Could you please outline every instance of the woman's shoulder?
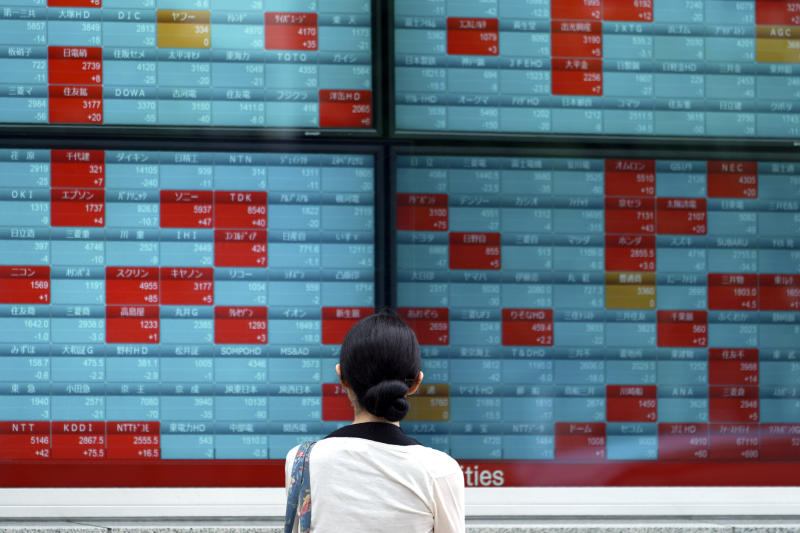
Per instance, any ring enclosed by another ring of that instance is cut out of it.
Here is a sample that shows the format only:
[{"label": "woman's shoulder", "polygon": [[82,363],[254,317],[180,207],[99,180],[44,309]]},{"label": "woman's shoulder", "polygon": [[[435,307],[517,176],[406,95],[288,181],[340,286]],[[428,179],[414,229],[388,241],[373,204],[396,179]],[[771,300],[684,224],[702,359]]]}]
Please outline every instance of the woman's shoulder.
[{"label": "woman's shoulder", "polygon": [[461,473],[461,468],[457,462],[451,456],[444,452],[433,448],[422,445],[418,445],[412,447],[418,459],[432,477],[440,477],[450,475],[457,472]]}]

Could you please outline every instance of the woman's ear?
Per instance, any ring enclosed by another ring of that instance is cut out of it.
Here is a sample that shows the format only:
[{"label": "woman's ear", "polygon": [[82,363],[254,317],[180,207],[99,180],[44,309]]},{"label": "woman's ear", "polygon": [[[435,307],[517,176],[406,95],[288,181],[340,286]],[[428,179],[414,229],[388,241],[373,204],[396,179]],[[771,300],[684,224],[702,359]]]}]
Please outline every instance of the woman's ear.
[{"label": "woman's ear", "polygon": [[343,386],[347,387],[349,386],[342,376],[341,368],[340,364],[336,363],[335,370],[340,381]]},{"label": "woman's ear", "polygon": [[410,387],[408,392],[407,395],[413,395],[418,389],[422,381],[424,376],[422,371],[420,371],[412,386]]}]

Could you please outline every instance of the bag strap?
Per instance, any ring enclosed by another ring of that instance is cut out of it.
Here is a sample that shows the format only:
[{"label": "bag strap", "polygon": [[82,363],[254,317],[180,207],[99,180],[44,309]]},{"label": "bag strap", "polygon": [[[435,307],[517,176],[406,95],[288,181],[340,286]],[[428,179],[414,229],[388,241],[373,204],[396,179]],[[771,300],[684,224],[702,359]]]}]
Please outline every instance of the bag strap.
[{"label": "bag strap", "polygon": [[285,533],[292,533],[296,520],[299,520],[298,533],[310,533],[311,519],[311,499],[309,462],[311,449],[316,442],[306,440],[298,449],[292,466],[291,477],[286,509],[285,524]]}]

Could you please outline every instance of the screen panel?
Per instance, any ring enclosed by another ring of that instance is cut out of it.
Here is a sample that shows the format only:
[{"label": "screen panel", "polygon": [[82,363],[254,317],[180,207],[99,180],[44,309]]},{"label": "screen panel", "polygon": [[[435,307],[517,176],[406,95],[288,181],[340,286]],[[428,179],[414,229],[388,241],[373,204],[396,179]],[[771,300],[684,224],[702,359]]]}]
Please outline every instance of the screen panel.
[{"label": "screen panel", "polygon": [[494,133],[527,135],[562,134],[763,138],[797,138],[799,134],[797,28],[800,23],[791,1],[768,0],[678,2],[625,0],[491,0],[471,3],[458,0],[405,1],[394,2],[394,130],[400,133]]},{"label": "screen panel", "polygon": [[468,486],[682,486],[793,485],[798,471],[800,422],[799,402],[800,274],[800,184],[798,160],[736,155],[640,152],[612,158],[602,153],[578,152],[532,156],[530,149],[502,157],[420,149],[396,154],[396,306],[416,331],[423,347],[423,411],[405,429],[425,444],[446,450],[462,463]]},{"label": "screen panel", "polygon": [[0,479],[1,486],[282,486],[284,454],[296,443],[325,435],[342,424],[327,419],[322,397],[334,381],[339,344],[350,325],[375,307],[375,155],[349,152],[206,152],[84,149],[4,149],[0,151],[0,249]]},{"label": "screen panel", "polygon": [[119,0],[10,0],[3,2],[0,17],[0,101],[1,123],[168,126],[214,126],[267,128],[373,130],[373,0],[157,0],[137,1]]}]

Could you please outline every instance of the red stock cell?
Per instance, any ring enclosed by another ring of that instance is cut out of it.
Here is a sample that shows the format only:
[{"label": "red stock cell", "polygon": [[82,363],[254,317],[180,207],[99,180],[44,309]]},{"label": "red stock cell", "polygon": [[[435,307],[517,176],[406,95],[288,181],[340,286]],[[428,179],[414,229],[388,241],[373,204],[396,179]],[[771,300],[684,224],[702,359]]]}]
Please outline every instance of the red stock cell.
[{"label": "red stock cell", "polygon": [[414,331],[420,344],[423,345],[449,345],[449,308],[398,308],[398,313]]},{"label": "red stock cell", "polygon": [[53,421],[52,426],[52,458],[57,459],[91,461],[106,459],[106,427],[105,422],[67,421]]},{"label": "red stock cell", "polygon": [[110,306],[106,305],[106,343],[134,343],[155,344],[159,343],[160,333],[159,306]]},{"label": "red stock cell", "polygon": [[320,115],[319,119],[320,127],[325,128],[372,128],[372,92],[368,90],[319,90],[319,111]]},{"label": "red stock cell", "polygon": [[69,85],[103,85],[103,71],[102,48],[98,47],[70,47],[50,46],[48,50],[48,80],[50,84]]},{"label": "red stock cell", "polygon": [[269,50],[286,50],[317,51],[319,46],[318,23],[318,13],[308,13],[266,12],[265,17],[265,48]]},{"label": "red stock cell", "polygon": [[501,270],[501,241],[499,233],[454,233],[449,234],[449,264],[451,269],[464,270]]},{"label": "red stock cell", "polygon": [[322,345],[337,345],[342,343],[346,334],[353,325],[360,319],[370,315],[375,311],[370,307],[323,307],[322,312]]},{"label": "red stock cell", "polygon": [[107,424],[107,455],[110,460],[135,460],[140,461],[159,460],[161,455],[160,446],[160,422],[144,421],[111,422]]},{"label": "red stock cell", "polygon": [[397,194],[397,229],[403,231],[447,231],[449,226],[448,194]]},{"label": "red stock cell", "polygon": [[215,230],[215,267],[264,267],[268,266],[267,249],[267,230]]},{"label": "red stock cell", "polygon": [[754,311],[759,309],[759,296],[758,279],[756,274],[723,274],[713,273],[708,275],[708,309],[713,310],[725,310]]},{"label": "red stock cell", "polygon": [[322,421],[352,421],[354,418],[354,410],[344,389],[340,384],[333,384],[327,383],[322,385]]},{"label": "red stock cell", "polygon": [[656,176],[654,160],[606,159],[605,164],[605,195],[610,196],[621,196],[634,197],[638,196],[651,197],[655,196],[655,184]]},{"label": "red stock cell", "polygon": [[102,7],[102,0],[47,0],[47,7],[65,7],[88,8],[98,8]]},{"label": "red stock cell", "polygon": [[51,189],[51,225],[59,227],[67,226],[74,227],[105,227],[105,191],[101,189]]},{"label": "red stock cell", "polygon": [[551,57],[581,58],[602,58],[603,45],[602,34],[602,25],[598,22],[553,20],[551,24]]},{"label": "red stock cell", "polygon": [[756,0],[756,25],[785,25],[800,26],[800,8],[797,1],[777,0]]},{"label": "red stock cell", "polygon": [[213,268],[175,267],[162,267],[160,271],[161,281],[161,304],[166,305],[214,305],[214,291]]},{"label": "red stock cell", "polygon": [[268,312],[267,307],[237,307],[225,306],[215,308],[214,321],[215,343],[220,344],[268,344]]},{"label": "red stock cell", "polygon": [[211,228],[214,223],[214,206],[213,195],[210,191],[174,190],[162,190],[160,194],[160,228]]},{"label": "red stock cell", "polygon": [[705,235],[707,231],[707,203],[705,199],[697,198],[657,198],[656,228],[657,234],[674,234]]},{"label": "red stock cell", "polygon": [[159,271],[158,267],[106,267],[106,305],[158,305],[160,292]]},{"label": "red stock cell", "polygon": [[754,199],[758,197],[758,164],[754,162],[728,161],[709,161],[707,178],[708,184],[708,197],[713,198],[731,198]]},{"label": "red stock cell", "polygon": [[96,86],[61,85],[50,85],[49,90],[49,122],[56,123],[103,124],[103,104],[102,87]]},{"label": "red stock cell", "polygon": [[558,0],[551,3],[551,19],[582,20],[601,20],[602,16],[602,0]]},{"label": "red stock cell", "polygon": [[759,460],[760,454],[759,424],[709,424],[709,431],[711,447],[710,452],[710,459],[717,461],[742,461]]},{"label": "red stock cell", "polygon": [[58,188],[103,188],[105,184],[105,152],[101,150],[51,150],[51,187]]},{"label": "red stock cell", "polygon": [[766,311],[800,311],[800,275],[782,274],[759,274],[760,309]]},{"label": "red stock cell", "polygon": [[736,385],[724,386],[710,385],[709,390],[709,421],[721,423],[759,423],[759,386],[742,386]]},{"label": "red stock cell", "polygon": [[673,424],[663,423],[658,425],[658,460],[692,461],[709,459],[710,451],[710,441],[708,424]]},{"label": "red stock cell", "polygon": [[499,23],[497,18],[457,18],[449,17],[447,21],[447,54],[452,55],[476,55],[495,56],[499,55]]},{"label": "red stock cell", "polygon": [[657,387],[648,385],[606,385],[606,422],[657,422]]},{"label": "red stock cell", "polygon": [[214,224],[216,228],[225,229],[240,229],[267,228],[267,193],[263,191],[216,191],[214,195]]},{"label": "red stock cell", "polygon": [[50,266],[10,265],[8,266],[0,266],[0,304],[49,304],[51,295]]},{"label": "red stock cell", "polygon": [[635,272],[654,272],[656,265],[656,254],[655,237],[651,235],[606,235],[605,262],[605,270],[610,271]]},{"label": "red stock cell", "polygon": [[726,348],[722,349],[712,347],[709,351],[708,382],[712,385],[759,385],[759,349]]},{"label": "red stock cell", "polygon": [[39,421],[9,421],[0,423],[0,456],[7,460],[48,460],[51,456],[51,423]]},{"label": "red stock cell", "polygon": [[606,432],[604,423],[568,423],[556,422],[555,427],[555,459],[562,461],[605,461]]},{"label": "red stock cell", "polygon": [[800,454],[800,424],[761,424],[759,430],[759,443],[760,459],[767,461],[796,461]]},{"label": "red stock cell", "polygon": [[554,341],[553,309],[502,309],[502,345],[507,346],[552,346]]},{"label": "red stock cell", "polygon": [[653,0],[603,0],[603,20],[612,21],[641,22],[652,22],[654,14],[653,9]]},{"label": "red stock cell", "polygon": [[603,88],[602,61],[593,59],[568,59],[552,58],[551,63],[552,76],[551,83],[551,90],[553,95],[603,96]]},{"label": "red stock cell", "polygon": [[707,346],[708,325],[707,323],[707,311],[676,311],[657,311],[657,334],[659,347],[689,347],[702,348]]},{"label": "red stock cell", "polygon": [[607,233],[640,234],[655,234],[655,199],[638,197],[612,197],[605,200],[605,229]]}]

